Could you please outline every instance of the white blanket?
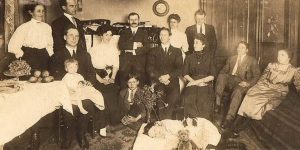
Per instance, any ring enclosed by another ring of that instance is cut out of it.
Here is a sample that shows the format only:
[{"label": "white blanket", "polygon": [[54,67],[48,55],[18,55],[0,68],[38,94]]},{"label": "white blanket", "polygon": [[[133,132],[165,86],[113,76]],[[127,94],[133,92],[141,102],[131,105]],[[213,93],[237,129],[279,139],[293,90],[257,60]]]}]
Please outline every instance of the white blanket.
[{"label": "white blanket", "polygon": [[18,93],[8,94],[0,93],[0,145],[3,145],[24,132],[36,123],[43,117],[48,114],[54,111],[58,106],[63,105],[63,108],[72,114],[72,108],[67,88],[62,81],[56,81],[49,83],[35,83],[21,82],[24,86],[22,91],[16,92]]},{"label": "white blanket", "polygon": [[197,118],[197,125],[196,127],[192,126],[192,122],[188,122],[188,126],[186,127],[183,126],[182,121],[174,120],[165,120],[161,121],[162,123],[166,128],[166,134],[165,138],[152,138],[147,135],[143,134],[145,124],[142,125],[138,133],[138,135],[134,144],[133,149],[134,150],[172,150],[173,148],[177,148],[177,145],[179,141],[178,136],[178,131],[182,129],[188,129],[190,132],[190,139],[193,139],[196,145],[200,148],[205,149],[208,144],[217,145],[221,137],[216,127],[209,121],[203,118]]}]

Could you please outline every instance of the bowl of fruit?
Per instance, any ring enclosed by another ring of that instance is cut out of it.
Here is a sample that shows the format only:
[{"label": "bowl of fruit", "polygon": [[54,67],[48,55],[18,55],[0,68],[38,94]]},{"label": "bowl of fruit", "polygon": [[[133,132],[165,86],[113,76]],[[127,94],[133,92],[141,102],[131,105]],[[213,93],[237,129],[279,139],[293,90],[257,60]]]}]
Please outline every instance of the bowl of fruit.
[{"label": "bowl of fruit", "polygon": [[35,72],[34,70],[33,76],[30,77],[28,81],[32,83],[47,83],[52,82],[54,81],[54,77],[52,75],[51,77],[49,71],[45,70],[45,71],[36,70]]}]

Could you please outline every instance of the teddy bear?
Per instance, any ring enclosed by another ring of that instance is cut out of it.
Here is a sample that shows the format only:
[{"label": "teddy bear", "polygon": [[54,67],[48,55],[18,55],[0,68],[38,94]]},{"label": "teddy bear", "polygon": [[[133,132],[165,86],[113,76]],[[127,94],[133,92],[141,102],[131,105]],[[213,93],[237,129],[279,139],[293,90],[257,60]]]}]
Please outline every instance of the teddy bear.
[{"label": "teddy bear", "polygon": [[199,150],[199,149],[195,143],[189,138],[189,130],[185,129],[181,130],[179,130],[178,133],[179,141],[178,146],[178,150]]}]

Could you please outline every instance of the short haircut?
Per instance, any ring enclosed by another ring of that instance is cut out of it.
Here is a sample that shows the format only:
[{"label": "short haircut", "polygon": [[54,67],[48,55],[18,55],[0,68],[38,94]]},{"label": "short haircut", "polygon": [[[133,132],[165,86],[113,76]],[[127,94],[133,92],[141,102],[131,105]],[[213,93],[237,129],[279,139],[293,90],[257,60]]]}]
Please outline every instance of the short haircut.
[{"label": "short haircut", "polygon": [[62,8],[62,7],[67,5],[67,0],[59,0],[59,4],[61,8]]},{"label": "short haircut", "polygon": [[113,28],[109,25],[102,25],[104,26],[99,26],[96,31],[97,35],[101,36],[105,33],[109,31],[111,31],[113,35]]},{"label": "short haircut", "polygon": [[135,80],[140,81],[140,75],[137,73],[132,73],[128,74],[128,75],[126,79],[127,83],[130,79],[137,79]]},{"label": "short haircut", "polygon": [[241,41],[237,44],[241,44],[245,45],[246,49],[249,49],[249,44],[248,43],[244,41]]},{"label": "short haircut", "polygon": [[173,14],[169,15],[168,19],[168,23],[170,23],[170,20],[173,19],[174,19],[179,23],[181,20],[180,16],[177,14]]},{"label": "short haircut", "polygon": [[73,26],[70,25],[68,26],[64,29],[64,35],[68,35],[67,34],[70,29],[75,29],[79,32],[77,28]]},{"label": "short haircut", "polygon": [[72,58],[68,59],[67,58],[64,62],[64,66],[66,67],[70,64],[77,64],[78,66],[79,63],[76,59]]},{"label": "short haircut", "polygon": [[44,5],[40,3],[32,3],[24,5],[24,11],[29,12],[27,11],[34,12],[35,8],[39,5],[43,6],[44,8],[45,9],[46,9],[45,5]]},{"label": "short haircut", "polygon": [[172,34],[170,29],[165,27],[163,27],[161,28],[159,33],[161,33],[161,31],[168,31],[168,32],[171,37]]},{"label": "short haircut", "polygon": [[206,12],[204,10],[200,9],[196,11],[194,15],[194,16],[198,15],[202,15],[206,16]]},{"label": "short haircut", "polygon": [[206,36],[204,34],[200,33],[199,33],[195,35],[194,39],[200,40],[201,41],[203,45],[207,46],[207,42],[208,44]]},{"label": "short haircut", "polygon": [[291,60],[292,60],[294,56],[294,52],[288,49],[279,49],[278,52],[281,51],[285,51],[290,59]]},{"label": "short haircut", "polygon": [[139,14],[135,12],[131,12],[128,16],[128,21],[130,19],[130,15],[131,16],[137,15],[139,20],[140,18]]}]

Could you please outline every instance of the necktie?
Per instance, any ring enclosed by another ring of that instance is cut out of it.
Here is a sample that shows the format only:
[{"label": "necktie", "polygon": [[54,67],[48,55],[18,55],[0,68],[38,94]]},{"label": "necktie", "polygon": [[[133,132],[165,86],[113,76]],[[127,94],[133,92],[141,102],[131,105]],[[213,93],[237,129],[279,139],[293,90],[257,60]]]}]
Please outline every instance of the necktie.
[{"label": "necktie", "polygon": [[202,25],[200,25],[200,33],[203,34],[202,31]]},{"label": "necktie", "polygon": [[130,90],[130,97],[129,95],[130,99],[129,97],[129,103],[132,104],[133,102],[134,94],[133,90]]},{"label": "necktie", "polygon": [[134,37],[136,33],[135,29],[132,33],[132,34]]},{"label": "necktie", "polygon": [[168,50],[166,46],[165,48],[165,55],[169,54],[168,53]]},{"label": "necktie", "polygon": [[241,57],[239,55],[236,63],[233,69],[232,75],[237,75],[238,69],[240,65],[241,61]]},{"label": "necktie", "polygon": [[77,27],[77,23],[76,22],[75,17],[72,17],[72,22],[75,26],[76,27]]},{"label": "necktie", "polygon": [[76,55],[76,53],[74,49],[73,52],[72,57],[75,57]]}]

